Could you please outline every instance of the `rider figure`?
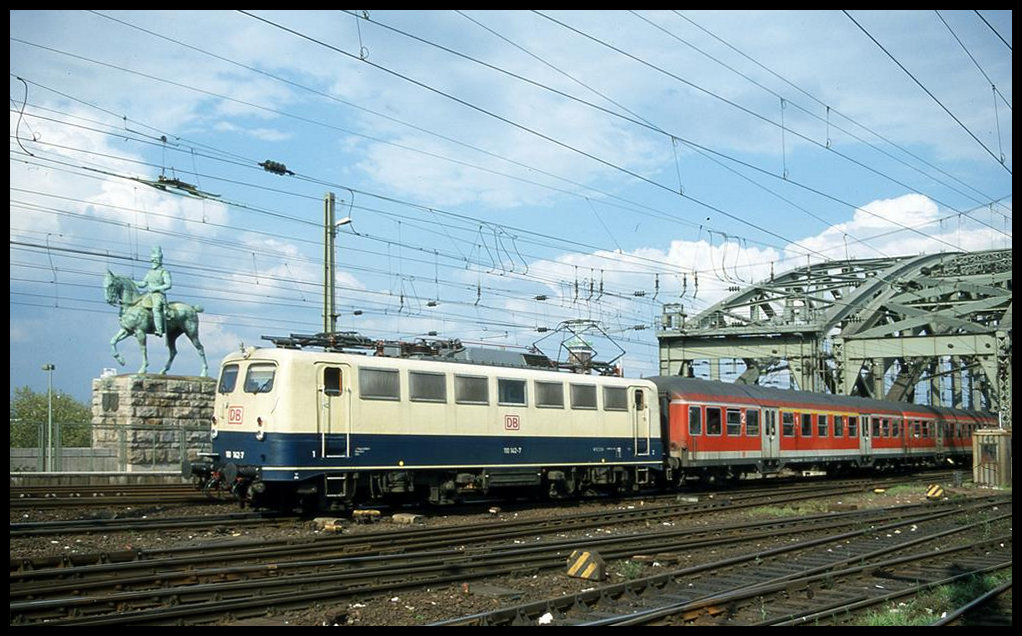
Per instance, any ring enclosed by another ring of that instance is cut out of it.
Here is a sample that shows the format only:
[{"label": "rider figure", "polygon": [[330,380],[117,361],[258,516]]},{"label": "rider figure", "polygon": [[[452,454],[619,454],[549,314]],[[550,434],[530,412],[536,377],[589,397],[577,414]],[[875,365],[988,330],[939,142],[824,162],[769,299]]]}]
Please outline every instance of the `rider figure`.
[{"label": "rider figure", "polygon": [[163,257],[161,246],[155,246],[151,253],[151,259],[152,267],[143,280],[135,282],[140,289],[148,288],[151,302],[155,327],[155,335],[159,337],[163,336],[165,332],[165,314],[166,298],[164,292],[172,287],[172,282],[170,273],[162,267]]}]

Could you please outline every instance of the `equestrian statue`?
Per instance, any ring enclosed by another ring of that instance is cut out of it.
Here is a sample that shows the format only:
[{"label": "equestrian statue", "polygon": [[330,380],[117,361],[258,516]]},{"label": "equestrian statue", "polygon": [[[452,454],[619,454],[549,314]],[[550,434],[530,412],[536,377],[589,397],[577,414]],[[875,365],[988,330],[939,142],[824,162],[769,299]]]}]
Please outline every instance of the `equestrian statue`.
[{"label": "equestrian statue", "polygon": [[[142,366],[137,373],[142,374],[147,373],[148,365],[146,338],[148,333],[165,338],[169,352],[169,359],[160,373],[166,375],[176,355],[176,340],[183,333],[189,338],[201,359],[201,376],[207,377],[208,366],[203,347],[198,337],[199,325],[198,314],[204,310],[200,307],[180,302],[167,302],[165,292],[172,287],[171,275],[163,266],[163,255],[161,247],[155,246],[151,253],[151,267],[142,281],[137,282],[128,277],[116,275],[107,270],[104,280],[104,289],[107,303],[119,307],[119,319],[120,329],[111,341],[112,356],[122,365],[126,364],[124,359],[117,349],[117,343],[132,335],[138,340],[142,355]],[[148,293],[140,293],[139,288],[148,289]]]}]

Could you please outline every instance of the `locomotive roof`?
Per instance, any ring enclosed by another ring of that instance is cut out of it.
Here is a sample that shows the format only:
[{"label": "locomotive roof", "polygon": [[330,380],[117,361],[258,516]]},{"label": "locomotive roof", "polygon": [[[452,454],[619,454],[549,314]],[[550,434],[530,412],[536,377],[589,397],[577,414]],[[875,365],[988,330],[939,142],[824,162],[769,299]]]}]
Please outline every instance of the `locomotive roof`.
[{"label": "locomotive roof", "polygon": [[967,415],[974,417],[992,417],[990,413],[930,406],[901,402],[876,400],[858,397],[768,387],[672,376],[656,376],[649,379],[655,383],[660,391],[682,396],[709,394],[748,400],[753,402],[770,401],[797,402],[823,408],[840,406],[863,411],[876,410],[901,412],[909,409],[934,415],[949,414]]}]

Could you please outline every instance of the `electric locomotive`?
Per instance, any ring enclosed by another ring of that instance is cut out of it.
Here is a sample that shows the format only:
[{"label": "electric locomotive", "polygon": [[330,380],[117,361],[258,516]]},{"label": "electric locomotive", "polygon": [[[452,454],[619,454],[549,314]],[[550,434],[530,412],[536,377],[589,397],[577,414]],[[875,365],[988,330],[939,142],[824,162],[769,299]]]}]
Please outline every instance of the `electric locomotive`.
[{"label": "electric locomotive", "polygon": [[420,500],[443,505],[475,495],[536,494],[553,497],[636,489],[660,481],[663,453],[656,385],[647,380],[559,372],[545,356],[453,347],[442,356],[377,355],[281,347],[243,349],[224,358],[215,399],[211,454],[191,469],[209,485],[227,488],[257,507],[344,509],[363,501],[398,502]]}]

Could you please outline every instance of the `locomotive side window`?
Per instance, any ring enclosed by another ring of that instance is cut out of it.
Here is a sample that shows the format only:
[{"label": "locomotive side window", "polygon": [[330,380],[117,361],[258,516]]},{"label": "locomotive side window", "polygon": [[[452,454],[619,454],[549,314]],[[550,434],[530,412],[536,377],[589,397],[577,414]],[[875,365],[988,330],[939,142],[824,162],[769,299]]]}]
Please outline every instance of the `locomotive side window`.
[{"label": "locomotive side window", "polygon": [[359,368],[360,398],[365,399],[400,400],[400,389],[399,374],[398,370],[384,369]]},{"label": "locomotive side window", "polygon": [[622,411],[627,410],[627,390],[622,387],[603,387],[603,402],[604,410],[613,411]]},{"label": "locomotive side window", "polygon": [[455,375],[454,379],[455,395],[456,402],[462,404],[469,404],[486,405],[489,403],[488,392],[488,379],[483,377]]},{"label": "locomotive side window", "polygon": [[758,437],[760,432],[759,429],[759,410],[748,409],[746,413],[746,435],[752,437]]},{"label": "locomotive side window", "polygon": [[858,416],[848,416],[848,436],[851,438],[856,438],[858,435]]},{"label": "locomotive side window", "polygon": [[802,437],[812,437],[812,414],[804,413],[801,417],[801,433]]},{"label": "locomotive side window", "polygon": [[689,406],[689,435],[701,435],[702,431],[701,409],[697,406]]},{"label": "locomotive side window", "polygon": [[707,435],[714,435],[718,436],[722,434],[722,422],[721,409],[717,407],[706,407],[706,431]]},{"label": "locomotive side window", "polygon": [[432,373],[409,371],[409,390],[411,401],[442,402],[447,402],[446,387],[446,376],[441,373]]},{"label": "locomotive side window", "polygon": [[564,408],[564,397],[563,384],[559,382],[546,382],[536,381],[534,384],[537,407],[552,408]]},{"label": "locomotive side window", "polygon": [[727,425],[727,436],[741,436],[741,412],[737,409],[727,409],[726,415]]},{"label": "locomotive side window", "polygon": [[818,430],[818,437],[826,437],[828,434],[828,416],[822,414],[817,416]]},{"label": "locomotive side window", "polygon": [[597,409],[597,394],[595,385],[588,385],[570,384],[571,396],[571,405],[573,409]]},{"label": "locomotive side window", "polygon": [[498,379],[498,403],[502,405],[526,405],[526,380]]},{"label": "locomotive side window", "polygon": [[833,432],[833,437],[838,438],[843,437],[844,423],[844,416],[836,415],[834,419]]},{"label": "locomotive side window", "polygon": [[239,372],[239,366],[236,364],[231,364],[229,365],[225,365],[222,371],[220,381],[218,387],[218,392],[224,394],[233,392],[235,388]]},{"label": "locomotive side window", "polygon": [[243,390],[248,393],[269,393],[273,388],[276,366],[271,364],[252,364],[247,371]]},{"label": "locomotive side window", "polygon": [[794,437],[794,414],[789,412],[784,412],[782,415],[782,434],[786,437]]},{"label": "locomotive side window", "polygon": [[334,367],[326,367],[324,370],[324,393],[329,396],[339,396],[341,393],[341,369]]}]

